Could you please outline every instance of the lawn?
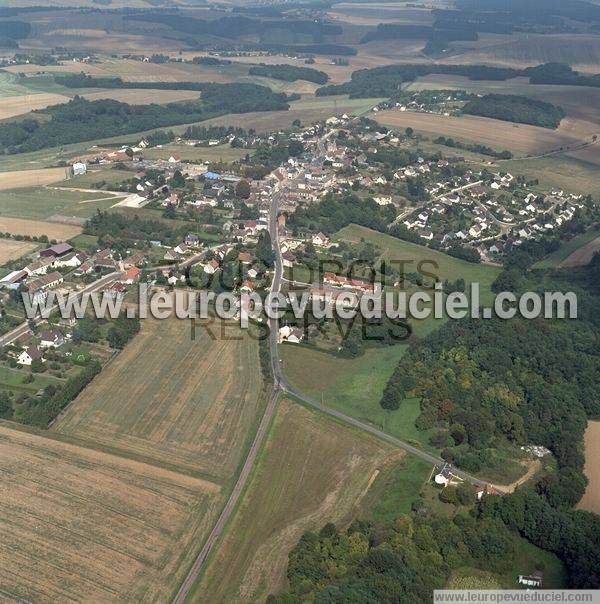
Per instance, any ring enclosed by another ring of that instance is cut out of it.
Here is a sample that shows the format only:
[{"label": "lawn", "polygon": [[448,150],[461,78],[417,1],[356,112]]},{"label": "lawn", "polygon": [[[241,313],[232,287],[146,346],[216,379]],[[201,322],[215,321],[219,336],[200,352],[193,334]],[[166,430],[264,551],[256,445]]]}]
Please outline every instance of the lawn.
[{"label": "lawn", "polygon": [[429,438],[434,431],[418,431],[414,423],[420,412],[418,399],[405,399],[397,411],[390,412],[381,408],[379,402],[387,381],[406,350],[406,346],[398,345],[391,347],[367,349],[363,355],[353,359],[346,359],[305,346],[289,344],[279,346],[279,355],[282,361],[284,371],[291,384],[301,392],[326,405],[337,409],[351,416],[374,425],[392,435],[412,443],[432,452],[438,452],[429,443]]},{"label": "lawn", "polygon": [[227,484],[233,479],[243,454],[251,439],[264,404],[262,384],[259,367],[257,341],[236,326],[216,322],[210,326],[211,333],[198,327],[195,341],[192,337],[190,322],[174,318],[165,320],[143,320],[141,332],[78,397],[52,428],[58,432],[103,445],[127,455],[207,477],[212,481]]},{"label": "lawn", "polygon": [[3,598],[13,601],[46,602],[70,601],[109,602],[163,602],[171,600],[216,516],[222,495],[218,486],[207,481],[61,441],[33,430],[12,428],[0,423],[0,473],[3,477],[0,492],[0,583]]},{"label": "lawn", "polygon": [[4,216],[34,219],[47,219],[53,216],[74,216],[80,218],[87,218],[93,215],[97,209],[109,209],[119,198],[106,199],[106,195],[99,193],[87,193],[76,191],[70,191],[41,187],[26,188],[0,191],[0,215]]},{"label": "lawn", "polygon": [[195,147],[187,145],[174,145],[165,145],[161,148],[152,148],[144,150],[144,157],[150,159],[159,159],[168,160],[171,155],[176,154],[180,156],[182,160],[187,161],[232,162],[244,157],[248,154],[252,155],[254,151],[253,149],[234,148],[227,144],[211,146],[212,147]]},{"label": "lawn", "polygon": [[419,498],[421,490],[431,475],[433,469],[432,465],[414,456],[407,456],[383,467],[362,502],[362,517],[378,523],[388,523],[393,521],[401,514],[409,514],[415,501]]},{"label": "lawn", "polygon": [[288,553],[305,531],[317,531],[328,521],[343,527],[353,519],[382,467],[400,459],[403,454],[374,438],[284,399],[280,403],[266,443],[240,506],[197,588],[195,598],[204,600],[208,593],[212,602],[257,602],[284,587]]},{"label": "lawn", "polygon": [[92,189],[99,188],[110,190],[115,186],[129,179],[134,178],[135,174],[131,171],[108,166],[97,166],[89,165],[86,174],[76,176],[66,181],[59,186],[63,187]]},{"label": "lawn", "polygon": [[[64,380],[49,375],[37,373],[31,373],[28,369],[14,368],[10,368],[4,365],[0,365],[0,390],[11,390],[15,392],[26,392],[29,394],[34,394],[39,390],[44,388],[49,385],[59,387],[64,384]],[[34,381],[27,383],[22,382],[29,375],[33,375]]]}]

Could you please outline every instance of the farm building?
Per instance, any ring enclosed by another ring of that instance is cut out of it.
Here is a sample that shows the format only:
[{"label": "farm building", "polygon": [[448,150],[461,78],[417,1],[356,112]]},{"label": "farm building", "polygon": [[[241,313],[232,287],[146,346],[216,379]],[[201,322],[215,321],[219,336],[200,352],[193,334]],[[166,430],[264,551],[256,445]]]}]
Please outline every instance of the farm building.
[{"label": "farm building", "polygon": [[87,170],[87,167],[85,163],[81,162],[75,162],[72,166],[74,176],[82,175],[86,174]]}]

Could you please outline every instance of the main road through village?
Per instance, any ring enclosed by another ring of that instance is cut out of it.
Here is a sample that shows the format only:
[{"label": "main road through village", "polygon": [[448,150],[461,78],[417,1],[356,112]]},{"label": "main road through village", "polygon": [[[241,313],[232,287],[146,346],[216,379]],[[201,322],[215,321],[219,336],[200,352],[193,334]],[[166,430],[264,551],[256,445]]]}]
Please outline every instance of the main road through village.
[{"label": "main road through village", "polygon": [[[441,465],[445,463],[443,459],[428,453],[404,441],[392,436],[372,425],[349,416],[340,411],[328,407],[304,395],[289,384],[282,369],[277,351],[278,323],[277,319],[269,319],[269,338],[273,387],[269,400],[255,436],[235,485],[204,545],[194,562],[174,599],[174,604],[182,604],[186,599],[233,514],[244,491],[259,453],[264,442],[280,395],[288,394],[305,404],[331,417],[369,433],[434,465]],[[283,276],[283,267],[280,248],[277,216],[279,204],[282,195],[281,186],[272,196],[269,223],[269,231],[275,253],[275,263],[271,291],[279,293]],[[487,482],[453,467],[451,472],[456,476],[477,486],[484,486]],[[319,149],[323,148],[321,142]]]}]

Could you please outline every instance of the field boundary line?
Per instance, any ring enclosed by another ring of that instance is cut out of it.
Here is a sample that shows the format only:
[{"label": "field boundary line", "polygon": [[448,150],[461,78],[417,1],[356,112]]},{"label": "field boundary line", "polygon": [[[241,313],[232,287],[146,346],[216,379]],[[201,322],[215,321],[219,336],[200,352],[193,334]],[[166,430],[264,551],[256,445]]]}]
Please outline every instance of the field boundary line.
[{"label": "field boundary line", "polygon": [[186,600],[189,593],[195,584],[208,558],[215,546],[219,541],[232,516],[236,511],[242,496],[245,492],[248,481],[252,474],[253,468],[269,431],[279,398],[279,391],[274,389],[268,402],[247,456],[237,480],[216,522],[208,536],[200,552],[196,558],[173,600],[173,604],[183,604]]}]

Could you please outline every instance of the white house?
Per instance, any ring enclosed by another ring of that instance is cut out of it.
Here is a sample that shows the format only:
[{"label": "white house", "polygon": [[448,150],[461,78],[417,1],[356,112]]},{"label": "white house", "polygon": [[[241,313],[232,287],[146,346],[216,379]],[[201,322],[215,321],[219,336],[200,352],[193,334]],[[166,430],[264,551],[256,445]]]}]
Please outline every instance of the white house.
[{"label": "white house", "polygon": [[312,241],[313,245],[318,246],[325,246],[329,244],[329,240],[327,236],[321,232],[320,232],[313,236]]},{"label": "white house", "polygon": [[74,176],[82,175],[86,174],[87,170],[87,167],[85,163],[81,162],[75,162],[72,166]]},{"label": "white house", "polygon": [[40,347],[45,348],[56,348],[61,346],[65,341],[63,336],[59,331],[54,330],[42,332],[40,336]]},{"label": "white house", "polygon": [[17,360],[17,363],[24,366],[30,366],[34,360],[38,359],[42,359],[42,354],[37,347],[29,347],[20,354]]}]

